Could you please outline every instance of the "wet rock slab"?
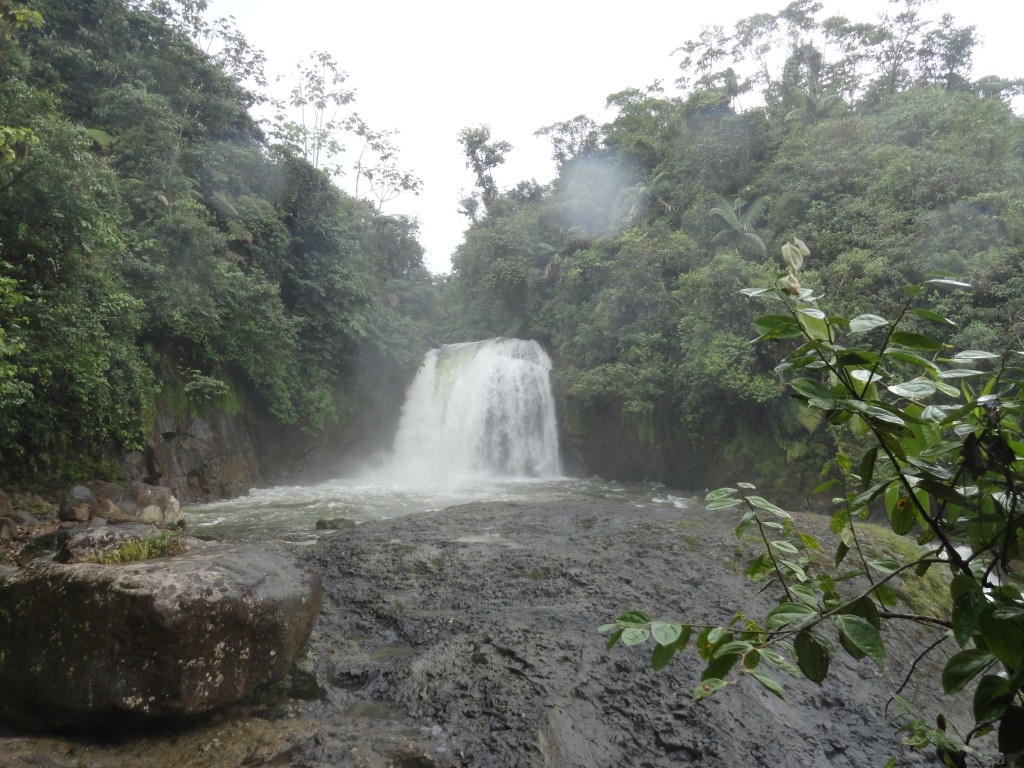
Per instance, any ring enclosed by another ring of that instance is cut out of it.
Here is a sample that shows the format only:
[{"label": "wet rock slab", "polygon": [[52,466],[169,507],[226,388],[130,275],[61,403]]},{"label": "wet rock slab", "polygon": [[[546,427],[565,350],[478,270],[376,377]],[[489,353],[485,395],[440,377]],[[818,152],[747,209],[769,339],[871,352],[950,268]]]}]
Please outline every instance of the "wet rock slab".
[{"label": "wet rock slab", "polygon": [[[891,666],[879,672],[868,660],[835,659],[832,686],[821,688],[805,680],[785,680],[787,701],[780,701],[755,684],[731,687],[704,704],[690,700],[700,670],[690,659],[676,660],[659,674],[649,670],[648,649],[606,649],[595,629],[620,611],[643,607],[670,617],[721,623],[740,607],[760,608],[765,605],[741,574],[746,551],[732,535],[734,520],[721,513],[585,501],[544,505],[480,504],[361,525],[356,529],[333,532],[303,555],[324,580],[324,607],[304,662],[320,693],[304,699],[287,696],[226,718],[222,724],[148,742],[147,758],[166,766],[279,765],[331,768],[354,766],[598,767],[609,766],[811,766],[849,768],[881,764],[898,753],[907,765],[930,764],[932,756],[907,753],[886,723],[884,703],[919,650],[934,639],[932,634],[909,635],[889,645]],[[76,750],[95,768],[138,763],[138,743],[102,744],[51,740],[28,743],[0,738],[13,767]],[[903,694],[913,700],[936,692],[911,686]],[[200,751],[216,726],[216,754]],[[260,750],[245,757],[257,732]]]}]

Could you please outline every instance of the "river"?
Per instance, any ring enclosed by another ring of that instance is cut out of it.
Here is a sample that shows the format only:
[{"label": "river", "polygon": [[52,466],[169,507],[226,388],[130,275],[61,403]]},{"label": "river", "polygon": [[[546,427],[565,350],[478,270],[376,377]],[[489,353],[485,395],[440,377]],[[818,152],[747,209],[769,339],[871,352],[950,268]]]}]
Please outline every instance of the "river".
[{"label": "river", "polygon": [[638,483],[622,484],[594,478],[497,479],[482,476],[448,484],[426,485],[403,485],[380,476],[366,475],[361,477],[340,479],[309,486],[284,486],[253,490],[246,496],[227,501],[189,507],[186,511],[189,530],[196,534],[239,539],[262,539],[280,537],[296,540],[314,539],[316,522],[321,519],[348,518],[358,523],[442,509],[472,502],[493,501],[533,504],[581,499],[613,501],[627,505],[654,505],[684,509],[695,501],[691,498],[658,484]]}]

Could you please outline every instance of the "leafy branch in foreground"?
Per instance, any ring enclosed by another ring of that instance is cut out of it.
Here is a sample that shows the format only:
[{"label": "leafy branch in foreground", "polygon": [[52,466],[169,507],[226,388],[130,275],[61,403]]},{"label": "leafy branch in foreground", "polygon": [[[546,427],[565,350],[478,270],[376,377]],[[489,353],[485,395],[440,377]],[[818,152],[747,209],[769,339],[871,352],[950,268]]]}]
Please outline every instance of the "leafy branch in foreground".
[{"label": "leafy branch in foreground", "polygon": [[[841,449],[822,471],[827,480],[814,491],[836,493],[829,529],[838,537],[830,554],[816,537],[797,529],[792,515],[757,494],[754,485],[742,483],[707,494],[707,509],[740,511],[736,536],[755,534],[761,552],[747,567],[746,576],[778,591],[778,604],[757,621],[739,612],[723,627],[657,622],[641,611],[627,612],[599,629],[610,634],[607,645],[636,645],[655,639],[652,667],[659,670],[697,634],[694,647],[705,667],[693,697],[698,700],[750,676],[776,696],[784,695],[778,672],[823,683],[835,652],[833,637],[852,658],[885,662],[882,622],[914,622],[938,633],[922,657],[942,645],[956,645],[940,676],[945,694],[965,696],[971,690],[974,727],[960,738],[949,735],[942,715],[929,727],[897,690],[893,723],[912,749],[934,746],[941,763],[952,767],[983,759],[975,747],[977,738],[995,731],[998,750],[1008,765],[1024,751],[1024,607],[1021,551],[1024,540],[1024,442],[1022,438],[1024,351],[997,354],[982,350],[953,351],[927,328],[953,328],[952,322],[923,304],[935,290],[969,290],[969,285],[942,277],[904,288],[905,301],[893,319],[866,313],[849,319],[825,314],[814,291],[801,285],[799,275],[809,249],[796,238],[781,249],[786,268],[773,288],[744,289],[745,295],[774,301],[776,310],[755,320],[756,343],[794,339],[796,345],[777,367],[795,399],[851,433],[843,445],[857,445],[856,451]],[[868,545],[864,530],[870,509],[884,509],[895,535],[916,538],[917,547],[894,547],[898,554],[878,557]],[[946,598],[903,610],[900,590],[904,580],[937,578]],[[918,672],[919,657],[907,672],[907,681]]]}]

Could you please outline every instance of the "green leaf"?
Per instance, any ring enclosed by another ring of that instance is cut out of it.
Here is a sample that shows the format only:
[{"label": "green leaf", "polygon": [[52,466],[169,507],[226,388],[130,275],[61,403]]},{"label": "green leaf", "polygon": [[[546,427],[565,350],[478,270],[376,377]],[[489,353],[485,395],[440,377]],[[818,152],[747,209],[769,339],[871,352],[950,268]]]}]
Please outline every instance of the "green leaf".
[{"label": "green leaf", "polygon": [[730,508],[740,505],[742,503],[741,499],[730,498],[728,499],[722,499],[705,504],[705,510],[711,511]]},{"label": "green leaf", "polygon": [[875,464],[879,450],[878,446],[873,446],[864,453],[861,460],[859,470],[860,468],[861,481],[865,489],[871,486]]},{"label": "green leaf", "polygon": [[728,685],[725,681],[717,678],[711,678],[701,681],[694,691],[693,700],[700,700],[712,695]]},{"label": "green leaf", "polygon": [[651,618],[645,613],[641,611],[629,611],[618,616],[615,621],[620,626],[624,628],[643,628],[649,626],[651,622]]},{"label": "green leaf", "polygon": [[818,596],[814,589],[807,585],[803,584],[798,584],[789,587],[790,593],[794,595],[802,602],[815,609],[818,604]]},{"label": "green leaf", "polygon": [[609,623],[601,626],[597,629],[598,633],[603,634],[609,631],[615,630],[619,628],[617,624],[613,623]]},{"label": "green leaf", "polygon": [[961,647],[966,646],[976,631],[980,620],[981,610],[984,599],[979,585],[962,574],[958,574],[954,579],[950,592],[955,592],[951,616],[954,638]]},{"label": "green leaf", "polygon": [[780,566],[784,567],[797,577],[798,580],[802,582],[808,579],[807,575],[804,569],[800,564],[787,560],[783,559],[779,561]]},{"label": "green leaf", "polygon": [[785,540],[772,540],[770,543],[773,548],[780,552],[787,554],[799,554],[797,547],[790,542]]},{"label": "green leaf", "polygon": [[803,624],[817,615],[815,609],[803,603],[785,602],[768,612],[766,619],[766,624],[769,629],[773,629],[792,624]]},{"label": "green leaf", "polygon": [[653,650],[651,660],[651,666],[654,671],[660,671],[670,662],[677,650],[674,645],[656,645]]},{"label": "green leaf", "polygon": [[979,624],[980,631],[990,652],[1010,669],[1017,669],[1024,665],[1024,623],[1018,618],[1007,616],[994,609],[989,603],[982,608]]},{"label": "green leaf", "polygon": [[963,689],[965,685],[993,662],[995,658],[992,654],[985,650],[975,648],[961,651],[949,659],[942,673],[942,681],[943,689],[946,694],[956,693]]},{"label": "green leaf", "polygon": [[1009,707],[1003,715],[998,730],[998,750],[1005,755],[1016,754],[1024,750],[1024,707],[1014,705]]},{"label": "green leaf", "polygon": [[802,307],[797,310],[801,315],[818,320],[825,320],[826,316],[824,312],[817,308],[811,307]]},{"label": "green leaf", "polygon": [[956,364],[967,363],[977,360],[996,360],[1000,359],[1000,355],[990,352],[982,350],[963,350],[955,354],[949,361]]},{"label": "green leaf", "polygon": [[737,640],[733,640],[716,647],[713,656],[713,658],[745,654],[753,649],[753,645],[749,641]]},{"label": "green leaf", "polygon": [[813,632],[805,630],[798,633],[794,642],[794,646],[800,671],[809,679],[816,683],[821,683],[827,675],[830,662],[830,650],[827,641],[819,635]]},{"label": "green leaf", "polygon": [[931,371],[937,370],[937,366],[933,362],[910,351],[897,348],[889,347],[884,350],[883,354],[894,359]]},{"label": "green leaf", "polygon": [[803,329],[806,336],[812,340],[831,342],[832,338],[830,329],[825,317],[824,313],[819,310],[811,308],[803,308],[798,311],[797,319]]},{"label": "green leaf", "polygon": [[610,650],[621,638],[623,634],[624,630],[621,628],[617,628],[609,637],[606,643],[606,650]]},{"label": "green leaf", "polygon": [[958,324],[931,310],[920,308],[910,309],[910,313],[917,316],[948,327],[956,327]]},{"label": "green leaf", "polygon": [[770,664],[787,673],[794,677],[801,678],[801,673],[798,667],[789,661],[786,657],[779,653],[765,649],[761,649],[760,654],[763,659]]},{"label": "green leaf", "polygon": [[819,541],[814,537],[808,534],[798,533],[798,537],[805,548],[816,551],[821,551],[821,546]]},{"label": "green leaf", "polygon": [[794,330],[798,328],[796,321],[791,316],[785,315],[765,315],[756,319],[752,324],[758,332],[762,334],[767,334],[781,330]]},{"label": "green leaf", "polygon": [[890,521],[892,530],[899,535],[904,535],[910,532],[916,523],[917,519],[917,514],[916,509],[907,497],[902,497],[896,501],[890,514]]},{"label": "green leaf", "polygon": [[838,568],[849,552],[849,547],[844,542],[840,542],[837,546],[834,561],[835,567]]},{"label": "green leaf", "polygon": [[1012,703],[1014,690],[1009,679],[996,675],[984,675],[978,682],[973,699],[973,711],[976,722],[981,723],[995,720],[1002,717],[1008,705]]},{"label": "green leaf", "polygon": [[924,398],[933,395],[936,390],[936,386],[933,382],[918,379],[886,387],[890,392],[899,397],[911,400]]},{"label": "green leaf", "polygon": [[883,606],[891,608],[897,606],[900,600],[896,592],[884,583],[879,583],[872,591],[875,596]]},{"label": "green leaf", "polygon": [[650,630],[652,636],[659,645],[665,646],[674,644],[681,636],[683,632],[683,627],[677,624],[673,624],[656,621],[651,624]]},{"label": "green leaf", "polygon": [[813,399],[831,402],[833,398],[831,391],[818,381],[807,378],[798,378],[789,382],[789,386],[799,394],[808,399]]},{"label": "green leaf", "polygon": [[894,331],[890,338],[891,342],[906,347],[928,351],[937,351],[942,349],[942,343],[937,339],[928,335],[904,331]]},{"label": "green leaf", "polygon": [[627,628],[623,630],[622,639],[622,643],[627,646],[639,645],[647,641],[650,635],[649,629]]},{"label": "green leaf", "polygon": [[872,314],[861,314],[854,318],[850,322],[850,331],[853,333],[863,333],[880,327],[889,325],[889,321],[882,317]]},{"label": "green leaf", "polygon": [[791,516],[790,514],[760,496],[748,496],[747,501],[754,506],[769,512],[778,517],[789,520]]},{"label": "green leaf", "polygon": [[900,567],[900,563],[894,559],[888,558],[880,558],[876,559],[868,560],[867,563],[870,567],[884,575],[889,575],[895,573]]},{"label": "green leaf", "polygon": [[982,371],[971,369],[949,369],[938,373],[940,379],[955,379],[968,378],[976,376],[984,375]]},{"label": "green leaf", "polygon": [[972,509],[972,504],[968,499],[951,487],[943,483],[927,479],[923,479],[918,484],[918,488],[923,491],[936,498],[967,510]]},{"label": "green leaf", "polygon": [[940,279],[936,278],[925,281],[925,285],[933,285],[937,287],[945,287],[963,290],[968,290],[972,287],[970,284],[958,281],[947,279]]},{"label": "green leaf", "polygon": [[850,502],[851,506],[854,510],[867,505],[884,492],[893,483],[893,479],[888,479],[879,482],[856,497]]},{"label": "green leaf", "polygon": [[839,629],[841,637],[845,639],[862,653],[880,666],[884,663],[885,651],[878,629],[865,619],[859,616],[843,614],[833,617]]},{"label": "green leaf", "polygon": [[753,669],[743,670],[747,674],[753,677],[771,693],[781,699],[785,700],[784,692],[782,687],[779,682],[772,677],[759,670]]},{"label": "green leaf", "polygon": [[720,488],[710,492],[705,497],[705,501],[716,501],[736,493],[738,489],[726,487],[724,488]]},{"label": "green leaf", "polygon": [[747,510],[737,525],[735,532],[736,537],[740,537],[747,528],[756,520],[756,516],[752,510]]}]

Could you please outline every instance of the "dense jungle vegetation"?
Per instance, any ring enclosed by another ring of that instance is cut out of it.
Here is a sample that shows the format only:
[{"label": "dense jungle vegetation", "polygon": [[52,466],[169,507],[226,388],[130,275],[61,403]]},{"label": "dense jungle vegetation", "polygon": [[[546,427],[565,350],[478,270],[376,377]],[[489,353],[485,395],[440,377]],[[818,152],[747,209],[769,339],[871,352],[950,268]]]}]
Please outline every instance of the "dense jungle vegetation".
[{"label": "dense jungle vegetation", "polygon": [[[738,289],[775,280],[781,244],[798,235],[815,254],[803,271],[838,310],[886,313],[900,302],[903,286],[940,272],[960,276],[977,288],[972,294],[935,297],[940,310],[958,323],[945,340],[962,347],[1019,348],[1024,314],[1024,131],[1010,104],[1022,81],[969,75],[977,35],[948,17],[930,20],[923,0],[907,0],[874,24],[823,16],[819,4],[803,0],[682,43],[679,82],[626,90],[608,97],[617,115],[604,125],[581,115],[538,130],[550,139],[558,177],[499,190],[492,173],[512,149],[485,126],[467,127],[459,137],[478,186],[462,203],[469,227],[445,279],[424,270],[415,222],[380,212],[389,193],[416,190],[417,180],[384,167],[393,185],[373,203],[344,194],[333,184],[328,161],[340,132],[386,143],[351,114],[325,132],[285,118],[264,127],[248,111],[258,102],[262,58],[230,24],[205,22],[201,0],[0,1],[0,484],[66,473],[142,444],[159,410],[225,409],[312,434],[330,430],[340,445],[362,412],[394,408],[427,343],[506,335],[539,339],[554,355],[567,445],[574,468],[623,479],[654,479],[700,488],[742,475],[769,491],[808,487],[837,439],[824,419],[788,397],[774,370],[780,351],[749,343],[755,311],[736,299]],[[327,100],[342,108],[353,98],[332,60],[314,57],[308,101],[318,85]]]},{"label": "dense jungle vegetation", "polygon": [[681,74],[676,90],[660,84],[613,94],[607,101],[619,114],[603,126],[582,115],[539,130],[550,139],[559,174],[547,187],[528,182],[506,191],[497,191],[491,174],[510,149],[482,127],[462,132],[468,163],[478,177],[477,192],[462,204],[472,223],[455,257],[450,289],[462,314],[451,315],[449,332],[458,335],[527,335],[552,349],[565,401],[565,429],[587,467],[601,474],[666,480],[692,489],[748,477],[791,498],[797,488],[810,488],[823,461],[834,454],[834,434],[823,418],[787,396],[777,374],[778,349],[751,345],[756,307],[736,298],[740,288],[771,284],[783,269],[779,247],[796,235],[814,252],[804,269],[808,284],[821,286],[829,306],[843,317],[862,312],[892,313],[903,300],[902,287],[939,273],[960,276],[976,288],[968,297],[935,296],[937,308],[957,323],[943,339],[961,348],[1019,349],[1024,328],[1024,124],[1009,106],[1022,81],[969,76],[977,35],[948,17],[930,21],[923,1],[909,0],[870,25],[822,15],[820,4],[799,0],[778,13],[742,19],[732,30],[710,28],[680,48]]},{"label": "dense jungle vegetation", "polygon": [[[416,222],[380,213],[380,206],[342,193],[316,161],[338,138],[322,125],[281,119],[272,127],[273,141],[247,110],[261,97],[242,86],[260,80],[263,59],[229,23],[204,21],[205,1],[175,3],[111,0],[0,2],[0,349],[0,484],[97,470],[98,463],[143,443],[159,410],[197,414],[210,407],[253,414],[281,428],[343,434],[361,410],[400,394],[426,348],[422,333],[432,306],[432,278],[423,267]],[[338,87],[345,77],[326,56],[307,69],[312,85],[328,83],[334,104],[348,103],[353,94]],[[309,91],[291,98],[311,103],[320,95]],[[348,129],[367,133],[367,127],[352,119]]]}]

